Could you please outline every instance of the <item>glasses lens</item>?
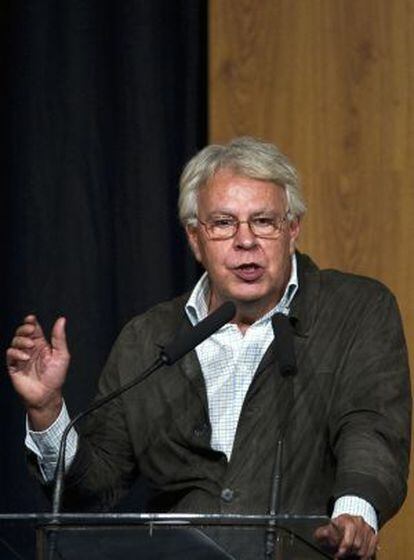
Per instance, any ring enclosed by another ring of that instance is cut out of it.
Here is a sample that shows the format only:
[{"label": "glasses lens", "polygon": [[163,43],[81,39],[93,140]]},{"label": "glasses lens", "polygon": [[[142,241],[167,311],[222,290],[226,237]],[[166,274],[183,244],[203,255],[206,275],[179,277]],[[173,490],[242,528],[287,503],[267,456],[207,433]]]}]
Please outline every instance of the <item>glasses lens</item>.
[{"label": "glasses lens", "polygon": [[221,219],[213,220],[208,224],[207,228],[211,238],[218,239],[227,239],[233,237],[237,230],[238,224],[237,220],[225,218],[227,219]]},{"label": "glasses lens", "polygon": [[277,234],[277,224],[274,219],[270,218],[254,218],[249,221],[250,227],[252,231],[256,236],[271,237]]}]

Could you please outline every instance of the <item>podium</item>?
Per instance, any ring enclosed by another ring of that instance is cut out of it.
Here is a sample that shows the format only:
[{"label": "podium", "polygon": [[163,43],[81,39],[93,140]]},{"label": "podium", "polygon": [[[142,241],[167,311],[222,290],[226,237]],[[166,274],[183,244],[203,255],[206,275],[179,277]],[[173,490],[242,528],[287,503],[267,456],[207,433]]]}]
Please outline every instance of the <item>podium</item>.
[{"label": "podium", "polygon": [[[321,560],[333,558],[317,544],[313,536],[316,528],[329,523],[329,518],[321,516],[280,515],[276,516],[203,514],[57,514],[27,514],[0,514],[0,556],[1,560],[61,560],[228,560]],[[270,539],[271,553],[265,551]]]}]

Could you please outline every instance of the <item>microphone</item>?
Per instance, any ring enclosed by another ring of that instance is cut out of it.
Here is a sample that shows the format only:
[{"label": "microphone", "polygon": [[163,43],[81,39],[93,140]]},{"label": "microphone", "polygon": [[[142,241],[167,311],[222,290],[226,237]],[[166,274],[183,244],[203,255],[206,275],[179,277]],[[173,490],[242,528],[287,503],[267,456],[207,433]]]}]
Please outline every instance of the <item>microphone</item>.
[{"label": "microphone", "polygon": [[161,358],[166,365],[171,365],[197,346],[234,317],[236,310],[235,304],[231,301],[227,301],[195,326],[189,332],[179,335],[161,351]]},{"label": "microphone", "polygon": [[169,366],[173,364],[218,330],[233,318],[236,312],[236,308],[233,302],[228,301],[221,306],[189,330],[177,334],[173,340],[162,349],[157,359],[145,370],[136,378],[96,401],[88,408],[74,417],[66,427],[62,435],[55,473],[55,483],[53,496],[52,509],[52,514],[59,514],[63,489],[65,454],[67,437],[69,432],[80,420],[119,396],[133,387],[141,383],[162,366],[167,365]]},{"label": "microphone", "polygon": [[277,313],[271,318],[275,339],[275,347],[277,359],[279,364],[280,372],[283,377],[292,376],[296,374],[297,372],[296,360],[294,348],[294,342],[292,328],[289,318],[285,315],[281,313]]}]

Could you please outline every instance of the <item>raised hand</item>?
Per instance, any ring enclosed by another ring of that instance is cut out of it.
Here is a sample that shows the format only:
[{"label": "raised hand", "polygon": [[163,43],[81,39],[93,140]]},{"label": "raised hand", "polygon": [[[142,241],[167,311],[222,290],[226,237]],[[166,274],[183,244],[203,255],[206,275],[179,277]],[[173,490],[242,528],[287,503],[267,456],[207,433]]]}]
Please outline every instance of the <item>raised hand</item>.
[{"label": "raised hand", "polygon": [[38,430],[46,429],[58,416],[62,403],[62,387],[65,380],[70,360],[65,333],[65,318],[61,317],[55,323],[52,330],[50,344],[46,339],[39,323],[34,315],[30,315],[24,318],[24,323],[17,328],[11,344],[7,351],[7,361],[8,369],[12,383],[25,404],[33,429]]}]

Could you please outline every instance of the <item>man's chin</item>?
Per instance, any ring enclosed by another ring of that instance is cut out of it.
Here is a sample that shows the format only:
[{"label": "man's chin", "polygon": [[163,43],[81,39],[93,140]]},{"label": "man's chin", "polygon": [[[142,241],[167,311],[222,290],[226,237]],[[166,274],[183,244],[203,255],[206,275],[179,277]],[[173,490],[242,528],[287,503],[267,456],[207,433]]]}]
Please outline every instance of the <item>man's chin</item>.
[{"label": "man's chin", "polygon": [[[229,292],[227,299],[232,301],[238,306],[242,307],[247,306],[253,306],[262,305],[272,300],[272,297],[268,294],[262,292],[264,291],[255,289],[237,290]],[[277,297],[275,296],[274,306],[277,302]]]},{"label": "man's chin", "polygon": [[226,286],[221,287],[225,289],[217,289],[212,291],[212,303],[215,308],[226,301],[233,301],[238,308],[266,308],[270,305],[270,309],[276,305],[278,301],[278,293],[274,290],[269,290],[269,287],[260,282],[252,283],[243,282],[245,283],[234,282]]}]

